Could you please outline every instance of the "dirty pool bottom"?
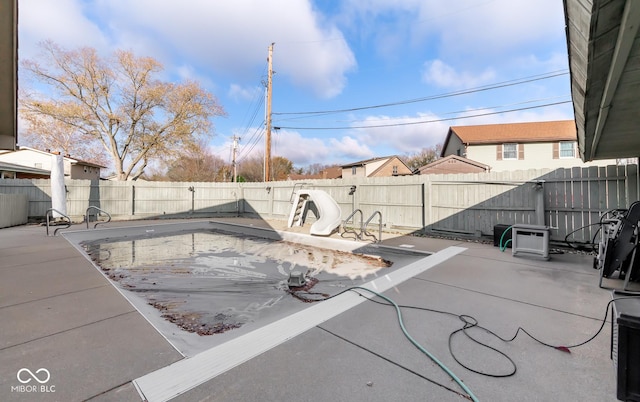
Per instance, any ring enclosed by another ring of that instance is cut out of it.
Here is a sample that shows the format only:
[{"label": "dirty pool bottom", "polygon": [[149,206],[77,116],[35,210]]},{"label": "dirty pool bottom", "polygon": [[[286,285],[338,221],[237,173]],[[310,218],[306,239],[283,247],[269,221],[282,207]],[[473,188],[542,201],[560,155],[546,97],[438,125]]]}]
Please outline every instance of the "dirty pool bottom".
[{"label": "dirty pool bottom", "polygon": [[[152,230],[132,236],[110,238],[82,242],[81,246],[90,258],[127,296],[132,295],[139,302],[131,301],[142,311],[140,301],[155,308],[160,317],[174,324],[173,328],[152,322],[168,339],[178,336],[182,330],[204,336],[224,333],[264,319],[273,320],[289,314],[293,306],[320,299],[334,295],[352,286],[359,285],[387,272],[392,265],[388,256],[358,254],[275,240],[217,229],[193,229],[155,235]],[[287,281],[292,271],[304,272],[307,282],[304,287],[288,289]],[[412,260],[424,257],[415,255]]]}]

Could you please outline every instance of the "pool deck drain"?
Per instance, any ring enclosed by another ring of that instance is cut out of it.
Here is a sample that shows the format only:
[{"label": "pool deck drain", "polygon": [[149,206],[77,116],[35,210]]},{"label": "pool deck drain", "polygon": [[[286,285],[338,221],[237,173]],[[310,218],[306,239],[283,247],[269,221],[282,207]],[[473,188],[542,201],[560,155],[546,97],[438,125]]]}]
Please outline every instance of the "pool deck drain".
[{"label": "pool deck drain", "polygon": [[[338,296],[315,305],[272,323],[187,359],[182,360],[137,379],[133,383],[143,399],[152,402],[167,401],[279,345],[288,340],[364,302],[366,298],[353,292],[346,292]],[[383,292],[441,263],[466,250],[466,248],[453,246],[369,282],[361,287],[378,292]]]}]

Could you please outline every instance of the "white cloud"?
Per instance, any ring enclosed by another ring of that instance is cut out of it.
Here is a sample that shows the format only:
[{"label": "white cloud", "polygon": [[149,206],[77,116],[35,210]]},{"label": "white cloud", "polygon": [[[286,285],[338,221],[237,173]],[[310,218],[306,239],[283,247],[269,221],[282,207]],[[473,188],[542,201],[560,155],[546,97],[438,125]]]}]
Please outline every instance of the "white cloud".
[{"label": "white cloud", "polygon": [[[517,52],[540,43],[545,43],[549,37],[565,37],[562,1],[556,0],[524,1],[502,0],[488,2],[484,1],[467,7],[468,12],[460,12],[446,19],[432,21],[436,30],[441,32],[442,49],[448,54],[454,54],[459,53],[459,57],[480,56],[489,59],[500,53]],[[455,4],[437,2],[441,12],[446,12],[442,6],[453,7],[462,6],[467,2],[458,0]],[[457,29],[446,28],[453,21]]]},{"label": "white cloud", "polygon": [[375,154],[368,146],[357,140],[351,137],[347,136],[336,138],[302,137],[300,133],[293,131],[279,130],[274,137],[273,155],[282,156],[290,160],[297,166],[307,166],[311,164],[318,163],[329,164],[350,162],[371,157]]},{"label": "white cloud", "polygon": [[477,87],[490,82],[494,81],[496,77],[496,73],[490,69],[486,69],[482,72],[476,74],[468,72],[457,72],[454,68],[439,60],[425,61],[422,76],[423,82],[445,88],[470,88]]},{"label": "white cloud", "polygon": [[184,64],[176,67],[176,73],[181,80],[186,81],[184,80],[196,82],[205,87],[215,88],[215,84],[211,81],[210,77],[204,75],[200,73],[192,66],[187,64]]},{"label": "white cloud", "polygon": [[525,45],[544,43],[549,38],[564,37],[564,15],[561,0],[516,1],[510,0],[396,0],[392,2],[385,0],[345,0],[339,21],[341,25],[376,36],[377,26],[389,24],[391,20],[405,36],[404,40],[416,46],[436,48],[448,58],[456,57],[460,60],[479,57],[489,61],[497,53],[504,53],[521,50]]},{"label": "white cloud", "polygon": [[348,160],[353,161],[373,157],[375,154],[368,145],[350,136],[345,136],[340,138],[331,138],[329,142],[331,146],[331,155],[332,155],[340,160]]},{"label": "white cloud", "polygon": [[419,113],[415,116],[392,117],[388,116],[370,116],[360,125],[385,126],[367,129],[358,129],[358,139],[369,146],[376,146],[384,155],[376,153],[376,156],[383,156],[398,153],[402,154],[414,152],[423,148],[429,147],[443,142],[449,126],[449,122],[438,121],[442,118],[432,113]]},{"label": "white cloud", "polygon": [[67,48],[76,48],[82,46],[101,48],[107,45],[107,39],[96,23],[85,16],[81,0],[20,0],[18,16],[19,20],[18,26],[19,34],[19,49],[22,57],[32,58],[36,56],[36,44],[47,40],[51,40]]},{"label": "white cloud", "polygon": [[[497,111],[490,109],[484,110],[480,113],[487,115],[476,117],[463,119],[459,119],[449,122],[451,126],[486,125],[484,124],[500,124],[526,122],[555,121],[556,120],[573,120],[573,112],[571,104],[566,104],[562,106],[557,106],[506,113],[488,114]],[[470,111],[467,115],[474,115],[479,114],[477,111]]]},{"label": "white cloud", "polygon": [[[349,136],[334,138],[326,138],[303,136],[298,132],[281,129],[272,132],[271,156],[281,156],[290,160],[298,167],[302,167],[316,163],[327,164],[352,162],[358,160],[370,158],[375,155],[374,151],[360,140]],[[249,158],[264,154],[265,147],[264,138],[260,138],[257,142],[251,138],[243,138],[240,144],[239,151],[241,158]],[[212,148],[216,154],[222,155],[230,153],[231,141],[225,143]]]},{"label": "white cloud", "polygon": [[568,70],[568,57],[566,52],[553,52],[548,54],[546,58],[542,58],[532,53],[523,55],[513,60],[511,65],[521,71],[551,71]]},{"label": "white cloud", "polygon": [[[142,46],[146,48],[161,49],[167,56],[186,58],[197,65],[240,81],[254,79],[262,72],[256,68],[265,67],[269,43],[276,42],[273,63],[278,78],[283,77],[299,86],[312,90],[317,96],[327,98],[339,94],[346,84],[346,74],[355,67],[355,58],[340,31],[324,19],[322,15],[312,8],[310,1],[294,1],[281,0],[265,1],[237,0],[233,2],[209,2],[198,0],[184,0],[180,2],[158,2],[154,0],[98,0],[100,15],[108,24],[120,46]],[[134,39],[140,36],[153,44]]]},{"label": "white cloud", "polygon": [[260,87],[243,87],[237,84],[230,84],[228,94],[230,98],[236,101],[252,101],[256,99],[264,94],[264,89]]},{"label": "white cloud", "polygon": [[306,166],[314,163],[318,163],[330,157],[330,150],[322,139],[311,137],[302,137],[300,133],[283,129],[275,132],[272,143],[272,155],[282,156],[292,161],[297,166]]}]

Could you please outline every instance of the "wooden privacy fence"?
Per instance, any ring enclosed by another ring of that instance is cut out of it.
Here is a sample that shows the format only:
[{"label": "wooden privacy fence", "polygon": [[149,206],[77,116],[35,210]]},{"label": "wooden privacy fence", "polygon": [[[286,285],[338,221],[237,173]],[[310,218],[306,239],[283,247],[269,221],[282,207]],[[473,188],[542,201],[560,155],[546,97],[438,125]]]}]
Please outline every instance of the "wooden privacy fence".
[{"label": "wooden privacy fence", "polygon": [[[496,224],[543,223],[551,227],[551,240],[563,241],[566,235],[576,231],[572,238],[582,242],[590,241],[597,232],[601,213],[611,209],[627,208],[631,202],[638,200],[638,165],[618,166],[467,174],[372,178],[246,183],[122,182],[77,180],[66,180],[67,200],[67,214],[75,221],[82,220],[88,206],[95,206],[111,214],[114,219],[164,218],[177,217],[254,216],[269,219],[287,220],[290,212],[293,192],[300,188],[314,188],[326,191],[336,200],[345,218],[355,209],[362,209],[364,220],[379,210],[385,230],[419,231],[460,234],[491,235]],[[42,218],[51,206],[50,180],[22,180],[0,179],[0,193],[26,194],[29,200],[29,217],[33,220]],[[378,224],[377,216],[371,223]]]}]

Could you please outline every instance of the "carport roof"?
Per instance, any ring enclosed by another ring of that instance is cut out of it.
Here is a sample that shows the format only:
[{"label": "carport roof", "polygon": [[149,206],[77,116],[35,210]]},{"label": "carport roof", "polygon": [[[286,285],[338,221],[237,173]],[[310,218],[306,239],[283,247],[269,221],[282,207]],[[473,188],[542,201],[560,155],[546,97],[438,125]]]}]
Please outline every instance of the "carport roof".
[{"label": "carport roof", "polygon": [[584,161],[600,159],[635,157],[640,156],[640,137],[637,133],[636,122],[640,109],[640,43],[638,39],[638,28],[640,24],[640,1],[632,0],[564,0],[566,31],[571,79],[571,86],[580,155]]},{"label": "carport roof", "polygon": [[0,162],[0,171],[14,172],[19,173],[25,173],[50,176],[51,172],[49,170],[39,169],[40,168],[31,167],[4,162]]}]

